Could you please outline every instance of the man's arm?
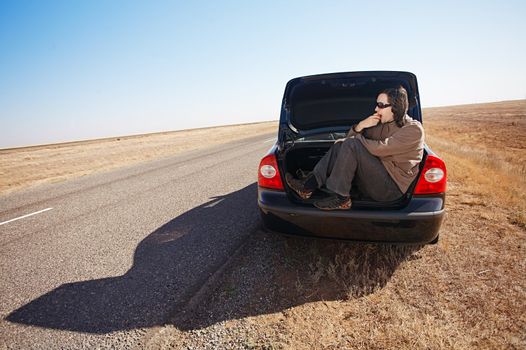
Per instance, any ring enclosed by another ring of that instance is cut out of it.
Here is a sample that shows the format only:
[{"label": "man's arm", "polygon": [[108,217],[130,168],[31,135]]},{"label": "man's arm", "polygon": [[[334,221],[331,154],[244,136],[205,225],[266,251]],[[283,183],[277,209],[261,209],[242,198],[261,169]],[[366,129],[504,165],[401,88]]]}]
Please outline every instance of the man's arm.
[{"label": "man's arm", "polygon": [[371,154],[378,157],[384,157],[392,155],[401,154],[423,147],[423,141],[424,137],[423,128],[419,125],[415,124],[404,127],[391,136],[383,140],[374,140],[365,138],[364,136],[360,134],[356,136]]},{"label": "man's arm", "polygon": [[370,127],[375,126],[380,122],[381,118],[378,114],[374,114],[361,121],[357,124],[353,125],[349,131],[346,137],[347,138],[358,135],[365,129]]}]

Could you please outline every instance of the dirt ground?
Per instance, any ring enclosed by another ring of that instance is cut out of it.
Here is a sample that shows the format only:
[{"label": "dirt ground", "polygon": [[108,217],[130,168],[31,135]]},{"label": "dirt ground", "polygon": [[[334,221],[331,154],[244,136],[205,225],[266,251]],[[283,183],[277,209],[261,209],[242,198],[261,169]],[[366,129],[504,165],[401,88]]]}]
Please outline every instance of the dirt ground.
[{"label": "dirt ground", "polygon": [[171,156],[185,151],[196,150],[226,142],[234,138],[244,138],[275,131],[277,127],[277,122],[255,123],[207,128],[112,138],[39,146],[10,149],[0,149],[0,195],[43,183],[63,181],[72,178],[159,158]]},{"label": "dirt ground", "polygon": [[[252,237],[229,266],[215,289],[209,291],[206,301],[185,318],[177,319],[150,340],[149,347],[207,349],[237,348],[246,349],[384,349],[388,348],[465,349],[526,349],[526,343],[526,165],[526,100],[423,109],[427,143],[446,162],[448,171],[447,213],[437,245],[413,246],[371,245],[288,238],[260,232]],[[115,139],[83,144],[0,151],[0,193],[43,181],[57,181],[93,171],[91,164],[97,158],[96,169],[105,169],[200,147],[199,141],[213,131],[216,142],[224,142],[230,132],[249,136],[265,131],[274,132],[278,123],[259,124]]]},{"label": "dirt ground", "polygon": [[151,341],[151,347],[186,349],[206,349],[229,348],[253,349],[526,349],[526,253],[525,196],[526,100],[486,104],[424,109],[424,123],[428,145],[447,162],[448,174],[447,215],[440,232],[438,245],[408,246],[357,244],[283,237],[261,232],[252,237],[203,304],[188,317],[176,320],[163,330],[163,336]]}]

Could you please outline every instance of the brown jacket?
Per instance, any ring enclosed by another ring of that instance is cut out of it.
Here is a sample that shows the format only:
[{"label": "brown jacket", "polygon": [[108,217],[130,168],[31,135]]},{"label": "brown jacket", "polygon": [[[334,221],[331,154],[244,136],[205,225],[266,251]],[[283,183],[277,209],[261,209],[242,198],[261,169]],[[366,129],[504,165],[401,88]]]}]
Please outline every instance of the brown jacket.
[{"label": "brown jacket", "polygon": [[367,150],[373,155],[379,158],[388,172],[400,189],[402,193],[405,193],[411,183],[416,177],[419,171],[418,166],[423,157],[424,139],[424,130],[421,123],[406,115],[404,115],[404,127],[398,127],[394,121],[364,129],[360,133],[356,133],[352,127],[346,137],[354,137],[360,140]]}]

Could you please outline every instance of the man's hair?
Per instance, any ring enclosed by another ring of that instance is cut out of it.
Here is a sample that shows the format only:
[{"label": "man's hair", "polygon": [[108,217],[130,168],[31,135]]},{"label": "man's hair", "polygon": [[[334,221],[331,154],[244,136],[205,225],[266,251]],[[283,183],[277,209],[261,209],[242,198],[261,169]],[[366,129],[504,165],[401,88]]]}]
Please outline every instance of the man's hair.
[{"label": "man's hair", "polygon": [[401,86],[395,88],[389,88],[384,90],[379,93],[382,94],[386,94],[388,98],[388,103],[392,105],[391,107],[394,115],[394,120],[399,127],[402,127],[404,124],[404,117],[408,110],[409,104],[407,91]]}]

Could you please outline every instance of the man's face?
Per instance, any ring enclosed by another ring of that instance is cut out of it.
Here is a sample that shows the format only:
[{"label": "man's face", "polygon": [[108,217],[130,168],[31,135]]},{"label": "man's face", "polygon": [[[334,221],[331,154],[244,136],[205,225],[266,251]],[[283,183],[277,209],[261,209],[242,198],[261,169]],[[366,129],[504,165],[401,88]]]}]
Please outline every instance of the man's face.
[{"label": "man's face", "polygon": [[383,108],[379,108],[378,104],[383,105],[387,105],[388,103],[388,97],[387,95],[382,93],[382,94],[378,95],[377,100],[376,98],[377,105],[375,109],[376,114],[380,115],[381,117],[381,122],[382,124],[390,122],[394,120],[394,115],[392,111],[392,107],[391,106]]}]

